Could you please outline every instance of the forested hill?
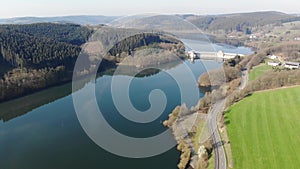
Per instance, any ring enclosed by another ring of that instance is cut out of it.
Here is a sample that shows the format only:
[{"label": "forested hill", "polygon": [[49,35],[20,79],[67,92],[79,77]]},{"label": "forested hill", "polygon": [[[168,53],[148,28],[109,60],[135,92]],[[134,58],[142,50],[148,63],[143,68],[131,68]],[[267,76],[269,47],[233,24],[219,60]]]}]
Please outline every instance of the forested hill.
[{"label": "forested hill", "polygon": [[281,24],[290,21],[296,20],[300,20],[300,17],[279,12],[271,11],[267,11],[265,12],[240,13],[235,14],[213,15],[202,16],[192,15],[181,15],[179,16],[183,18],[197,26],[199,28],[203,30],[215,31],[219,30],[223,30],[227,32],[238,31],[238,32],[251,33],[251,29],[254,27],[258,27],[273,24]]},{"label": "forested hill", "polygon": [[[149,65],[157,62],[164,63],[172,60],[165,55],[158,55],[152,58],[154,61],[149,62],[149,59],[145,59],[143,53],[136,50],[140,48],[146,49],[155,47],[164,51],[175,52],[179,55],[184,53],[185,49],[183,43],[175,39],[160,33],[139,33],[139,30],[123,29],[116,29],[105,26],[89,27],[72,24],[38,23],[39,24],[16,25],[0,25],[0,102],[28,94],[41,89],[71,81],[73,73],[74,66],[83,46],[97,29],[105,33],[100,37],[103,42],[108,42],[107,46],[112,48],[107,52],[108,58],[103,58],[101,69],[96,71],[102,71],[108,68],[115,67],[119,61],[132,53],[125,54],[126,52],[134,51],[136,53],[130,62],[133,66],[145,60]],[[87,60],[93,68],[94,58],[87,57]],[[109,60],[109,58],[118,58],[114,59]],[[88,69],[89,73],[93,70]],[[139,60],[138,63],[133,61]],[[124,39],[121,37],[129,37]]]},{"label": "forested hill", "polygon": [[80,45],[86,42],[92,31],[85,27],[82,27],[78,25],[68,24],[54,24],[46,23],[44,24],[18,25],[4,25],[0,26],[0,59],[3,62],[8,64],[13,67],[17,67],[24,68],[22,67],[33,68],[56,67],[56,66],[63,65],[67,67],[72,65],[69,65],[70,60],[78,55],[80,51]]},{"label": "forested hill", "polygon": [[83,27],[75,24],[65,24],[39,23],[41,24],[17,25],[0,25],[0,101],[12,98],[54,85],[62,83],[71,79],[72,71],[76,60],[81,50],[81,45],[85,43],[92,34],[92,30],[87,27]]},{"label": "forested hill", "polygon": [[[173,51],[179,56],[180,55],[184,55],[185,49],[184,44],[180,41],[170,36],[164,35],[160,33],[140,33],[142,34],[137,34],[124,39],[118,43],[115,44],[108,52],[109,54],[113,56],[117,56],[121,57],[124,52],[131,56],[132,52],[141,47],[146,46],[150,46],[150,45],[154,48],[163,48],[168,50]],[[168,45],[174,49],[167,48]]]},{"label": "forested hill", "polygon": [[67,43],[74,45],[80,45],[86,42],[91,33],[91,30],[86,27],[74,24],[65,24],[43,23],[38,23],[36,24],[31,24],[23,25],[25,24],[15,25],[2,25],[1,24],[0,29],[5,30],[5,29],[10,31],[13,33],[15,32],[20,33],[39,38],[47,38],[49,39]]},{"label": "forested hill", "polygon": [[21,17],[5,19],[0,19],[0,24],[24,24],[43,23],[50,23],[48,22],[55,23],[71,23],[83,25],[93,25],[106,24],[111,22],[114,20],[119,18],[119,16],[95,16],[85,15],[79,16],[81,15],[77,16],[68,16],[48,17]]}]

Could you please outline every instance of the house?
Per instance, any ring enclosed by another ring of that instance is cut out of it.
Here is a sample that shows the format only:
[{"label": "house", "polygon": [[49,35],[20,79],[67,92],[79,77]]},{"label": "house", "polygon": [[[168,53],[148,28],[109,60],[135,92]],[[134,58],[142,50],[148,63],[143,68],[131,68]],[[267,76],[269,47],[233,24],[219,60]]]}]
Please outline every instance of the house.
[{"label": "house", "polygon": [[271,62],[266,63],[270,66],[276,67],[281,65],[281,63],[279,62],[273,62],[269,61]]},{"label": "house", "polygon": [[257,39],[257,36],[255,35],[250,35],[249,38],[252,39]]},{"label": "house", "polygon": [[290,69],[299,69],[300,67],[300,63],[296,62],[286,62],[284,67]]},{"label": "house", "polygon": [[277,56],[273,55],[269,55],[268,58],[273,59],[271,60],[277,59]]},{"label": "house", "polygon": [[294,40],[296,41],[300,41],[300,37],[295,37]]}]

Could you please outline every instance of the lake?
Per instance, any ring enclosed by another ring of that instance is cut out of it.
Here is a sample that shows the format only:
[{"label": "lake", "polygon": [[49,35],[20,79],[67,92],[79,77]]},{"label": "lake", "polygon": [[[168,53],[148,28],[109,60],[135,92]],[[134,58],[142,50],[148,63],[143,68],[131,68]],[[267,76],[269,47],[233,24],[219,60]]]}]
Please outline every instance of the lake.
[{"label": "lake", "polygon": [[[74,108],[70,83],[62,86],[49,89],[21,98],[0,104],[0,116],[2,120],[0,123],[0,168],[7,169],[67,169],[65,168],[80,169],[85,168],[92,169],[96,168],[111,169],[123,168],[138,169],[151,169],[155,168],[176,169],[180,154],[175,147],[160,155],[148,158],[136,159],[121,157],[108,152],[101,148],[89,138],[82,128],[77,118]],[[141,111],[149,109],[150,105],[148,98],[151,91],[155,89],[160,89],[165,93],[167,100],[166,108],[159,118],[152,122],[145,124],[138,124],[127,120],[120,115],[114,104],[110,88],[112,77],[111,75],[103,75],[97,78],[96,83],[96,96],[103,115],[113,128],[119,132],[129,136],[142,138],[156,135],[166,130],[162,123],[176,106],[181,104],[179,88],[176,82],[167,72],[172,71],[181,72],[180,76],[185,76],[184,67],[188,66],[196,79],[203,73],[210,69],[215,69],[223,64],[215,61],[201,61],[199,60],[194,63],[187,61],[152,75],[134,78],[130,86],[130,99],[135,108]],[[219,49],[224,49],[241,53],[249,52],[250,49],[238,48],[234,49],[231,47],[223,46]],[[199,98],[203,97],[203,92],[198,89],[196,83],[190,88],[196,88],[199,93]],[[198,100],[187,101],[187,105],[195,105]],[[191,46],[195,45],[196,42],[190,42]],[[124,74],[122,78],[130,78]],[[88,87],[87,84],[82,90]]]}]

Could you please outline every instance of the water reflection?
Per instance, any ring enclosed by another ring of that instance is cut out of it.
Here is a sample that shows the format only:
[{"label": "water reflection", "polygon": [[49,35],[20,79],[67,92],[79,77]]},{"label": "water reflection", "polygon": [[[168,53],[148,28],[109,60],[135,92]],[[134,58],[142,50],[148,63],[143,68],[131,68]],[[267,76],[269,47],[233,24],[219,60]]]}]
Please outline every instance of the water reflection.
[{"label": "water reflection", "polygon": [[[72,93],[72,87],[70,83],[64,85],[50,88],[36,93],[6,102],[0,103],[0,118],[3,122],[7,122],[15,118],[23,115],[37,108],[67,96]],[[122,75],[130,76],[134,76],[137,78],[142,78],[152,76],[159,73],[161,70],[153,68],[142,70],[132,66],[121,66],[123,71],[117,72]],[[97,78],[107,75],[109,76],[114,74],[115,70],[114,66],[106,69],[99,73],[98,72]],[[163,69],[170,69],[179,65],[179,62],[173,62],[161,65]],[[91,80],[82,80],[81,88],[85,86]]]},{"label": "water reflection", "polygon": [[23,115],[35,109],[36,108],[52,102],[59,99],[71,94],[72,91],[71,84],[67,84],[57,87],[55,87],[30,95],[13,100],[5,102],[0,104],[0,119],[4,122],[6,122]]}]

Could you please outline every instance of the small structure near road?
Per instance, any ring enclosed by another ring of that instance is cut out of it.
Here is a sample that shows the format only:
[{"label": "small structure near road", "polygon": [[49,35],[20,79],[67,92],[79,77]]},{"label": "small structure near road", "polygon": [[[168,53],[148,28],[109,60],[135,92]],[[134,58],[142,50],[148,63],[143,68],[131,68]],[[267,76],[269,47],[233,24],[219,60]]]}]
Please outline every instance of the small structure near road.
[{"label": "small structure near road", "polygon": [[267,64],[270,66],[275,67],[280,66],[282,64],[279,62],[275,62],[269,61]]},{"label": "small structure near road", "polygon": [[300,63],[296,62],[286,62],[284,66],[285,68],[292,69],[299,69],[300,67]]},{"label": "small structure near road", "polygon": [[268,58],[273,60],[279,58],[275,55],[271,55],[267,56]]},{"label": "small structure near road", "polygon": [[294,40],[296,41],[300,41],[300,37],[295,37]]},{"label": "small structure near road", "polygon": [[257,39],[259,38],[255,35],[250,35],[249,38],[250,40]]}]

